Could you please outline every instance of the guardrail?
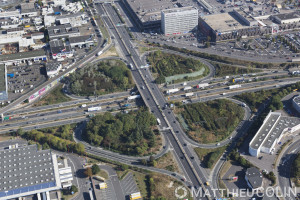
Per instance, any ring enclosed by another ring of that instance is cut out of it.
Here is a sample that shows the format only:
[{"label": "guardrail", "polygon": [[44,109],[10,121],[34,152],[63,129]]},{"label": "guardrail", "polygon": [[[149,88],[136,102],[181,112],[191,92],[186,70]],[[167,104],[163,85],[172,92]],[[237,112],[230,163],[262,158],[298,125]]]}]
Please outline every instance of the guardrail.
[{"label": "guardrail", "polygon": [[[196,177],[198,182],[199,182],[201,187],[204,189],[206,189],[199,176],[192,164],[189,158],[185,152],[173,129],[170,124],[165,115],[162,111],[161,113],[165,121],[170,128],[171,126],[171,129],[170,130],[178,145],[181,151],[188,162],[192,170],[192,171]],[[152,96],[155,103],[159,110],[160,110],[160,106],[157,101],[152,91],[140,71],[136,62],[133,58],[128,48],[122,38],[119,32],[113,22],[109,15],[107,14],[108,17],[116,31],[119,36],[121,40],[121,41],[125,47],[127,52],[129,53],[135,66],[142,79],[146,86]],[[142,96],[142,98],[145,98],[141,91],[140,93]],[[102,5],[106,13],[108,13],[107,12],[104,6]],[[149,106],[146,102],[148,101],[144,101],[147,106],[148,108]],[[206,197],[209,199],[210,199],[210,197]],[[141,89],[139,88],[138,88],[139,90]]]}]

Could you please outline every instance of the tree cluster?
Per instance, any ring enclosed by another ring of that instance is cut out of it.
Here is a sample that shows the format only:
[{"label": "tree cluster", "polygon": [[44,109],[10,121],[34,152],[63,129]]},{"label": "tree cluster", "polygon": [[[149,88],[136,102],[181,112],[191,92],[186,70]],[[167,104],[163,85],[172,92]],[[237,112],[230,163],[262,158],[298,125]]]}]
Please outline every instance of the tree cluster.
[{"label": "tree cluster", "polygon": [[156,120],[153,114],[152,114],[145,109],[141,109],[136,112],[131,111],[128,114],[120,113],[114,116],[111,113],[107,112],[102,115],[97,115],[91,119],[88,123],[85,131],[85,135],[86,141],[96,146],[101,146],[108,149],[127,154],[140,155],[144,155],[150,148],[155,146],[156,142],[155,137],[153,130],[153,126],[156,125]]},{"label": "tree cluster", "polygon": [[158,83],[163,83],[165,77],[181,74],[190,73],[201,70],[202,68],[206,66],[199,61],[191,58],[188,58],[173,54],[164,53],[160,51],[157,51],[150,53],[148,57],[147,58],[148,61],[152,67],[152,71],[159,74],[159,76],[156,81]]},{"label": "tree cluster", "polygon": [[116,60],[110,60],[106,61],[102,61],[96,64],[91,64],[87,67],[79,70],[77,73],[73,73],[68,77],[70,84],[71,92],[77,95],[87,96],[94,95],[100,95],[114,92],[119,91],[123,91],[134,87],[134,82],[130,71],[127,67],[122,61]]},{"label": "tree cluster", "polygon": [[234,150],[235,151],[233,151],[229,154],[229,158],[234,161],[238,162],[242,167],[249,168],[254,166],[249,162],[249,161],[244,158],[245,157],[240,156],[238,152]]},{"label": "tree cluster", "polygon": [[[212,132],[216,136],[225,137],[229,135],[238,124],[242,120],[244,113],[243,109],[238,105],[228,100],[220,99],[221,100],[216,100],[203,103],[196,103],[192,104],[184,105],[184,109],[181,113],[186,123],[188,124],[190,131],[199,131],[199,126],[206,131]],[[207,136],[204,134],[200,134],[204,137]]]},{"label": "tree cluster", "polygon": [[218,76],[235,75],[239,74],[252,73],[259,72],[262,71],[254,68],[250,68],[252,67],[250,66],[246,68],[237,67],[229,65],[216,63],[215,65],[214,63],[215,69],[215,75]]},{"label": "tree cluster", "polygon": [[82,154],[85,152],[83,144],[77,143],[67,140],[61,138],[54,135],[41,132],[42,131],[35,130],[24,132],[21,129],[17,131],[18,135],[28,140],[30,140],[38,142],[42,145],[43,149],[47,149],[51,147],[51,148],[65,152],[72,152],[80,154]]},{"label": "tree cluster", "polygon": [[268,173],[264,172],[262,173],[264,177],[270,180],[271,182],[271,184],[272,186],[276,184],[276,177],[274,173],[274,171],[273,173],[272,171]]}]

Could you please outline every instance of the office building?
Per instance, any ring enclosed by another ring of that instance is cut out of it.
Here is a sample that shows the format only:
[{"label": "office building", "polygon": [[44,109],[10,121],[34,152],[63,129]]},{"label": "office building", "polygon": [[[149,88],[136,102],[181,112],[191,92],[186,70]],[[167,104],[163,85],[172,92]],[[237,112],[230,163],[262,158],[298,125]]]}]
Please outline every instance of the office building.
[{"label": "office building", "polygon": [[254,137],[251,141],[249,145],[249,151],[250,155],[257,157],[258,157],[260,153],[264,153],[271,154],[275,151],[275,146],[281,139],[285,134],[289,133],[293,133],[298,130],[300,129],[300,119],[295,117],[292,117],[282,116],[282,114],[278,112],[270,112],[265,119],[262,125]]},{"label": "office building", "polygon": [[196,8],[192,7],[180,7],[182,8],[177,8],[169,9],[161,11],[161,28],[162,32],[166,35],[176,35],[185,34],[197,29],[198,23],[198,11]]}]

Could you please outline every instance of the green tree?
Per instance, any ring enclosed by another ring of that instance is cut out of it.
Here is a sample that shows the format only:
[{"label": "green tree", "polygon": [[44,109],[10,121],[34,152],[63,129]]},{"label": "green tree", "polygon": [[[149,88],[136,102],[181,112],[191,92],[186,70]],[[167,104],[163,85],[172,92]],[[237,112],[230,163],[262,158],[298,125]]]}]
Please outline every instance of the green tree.
[{"label": "green tree", "polygon": [[92,169],[92,174],[94,175],[100,172],[100,169],[98,165],[97,164],[93,164]]}]

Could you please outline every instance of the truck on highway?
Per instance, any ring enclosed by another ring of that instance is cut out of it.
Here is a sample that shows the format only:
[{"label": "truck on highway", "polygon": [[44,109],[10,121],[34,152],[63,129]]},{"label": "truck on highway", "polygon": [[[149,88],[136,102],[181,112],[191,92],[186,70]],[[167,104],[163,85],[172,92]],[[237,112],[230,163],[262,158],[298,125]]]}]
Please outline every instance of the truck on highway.
[{"label": "truck on highway", "polygon": [[241,87],[241,85],[231,85],[231,87],[230,85],[228,89],[232,90],[230,89],[236,89]]},{"label": "truck on highway", "polygon": [[133,95],[131,96],[130,96],[126,99],[130,100],[133,100],[141,97],[139,96],[141,95]]},{"label": "truck on highway", "polygon": [[191,86],[187,86],[183,88],[184,91],[189,90],[193,89],[192,88]]},{"label": "truck on highway", "polygon": [[100,56],[103,52],[104,51],[99,51],[97,54],[97,56]]},{"label": "truck on highway", "polygon": [[174,88],[174,89],[167,90],[167,94],[170,94],[178,92],[180,90],[178,88]]},{"label": "truck on highway", "polygon": [[135,192],[137,193],[132,193],[130,196],[130,200],[133,200],[142,199],[141,193],[139,192]]},{"label": "truck on highway", "polygon": [[100,106],[96,107],[92,107],[88,108],[88,112],[98,111],[102,109],[101,108]]},{"label": "truck on highway", "polygon": [[159,118],[157,118],[157,121],[158,125],[161,125],[161,122]]},{"label": "truck on highway", "polygon": [[197,84],[196,88],[197,87],[199,89],[204,89],[204,88],[209,86],[209,84],[207,83],[200,83],[202,84]]},{"label": "truck on highway", "polygon": [[187,94],[186,92],[185,97],[190,97],[194,95],[194,93],[192,92],[188,93]]}]

